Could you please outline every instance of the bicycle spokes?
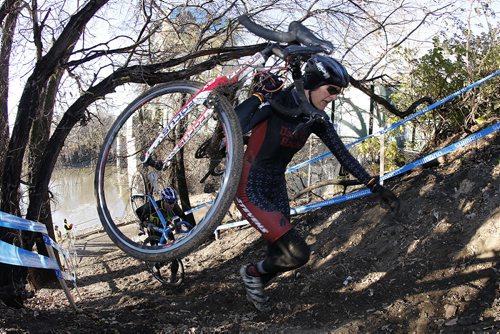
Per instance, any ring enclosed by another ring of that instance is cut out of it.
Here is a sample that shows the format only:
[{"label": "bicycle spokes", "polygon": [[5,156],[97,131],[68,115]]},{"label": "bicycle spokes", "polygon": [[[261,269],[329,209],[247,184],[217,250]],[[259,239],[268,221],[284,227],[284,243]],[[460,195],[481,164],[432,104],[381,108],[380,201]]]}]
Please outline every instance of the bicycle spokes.
[{"label": "bicycle spokes", "polygon": [[[216,224],[220,223],[228,209],[235,194],[241,168],[242,149],[241,136],[238,121],[228,101],[220,96],[212,108],[200,103],[191,103],[199,87],[189,82],[168,84],[155,87],[132,102],[116,120],[106,138],[96,166],[96,192],[99,214],[104,227],[112,240],[123,250],[132,256],[147,260],[177,258],[195,248],[210,234]],[[145,195],[158,198],[158,191],[167,186],[182,187],[176,190],[183,190],[180,202],[182,208],[195,225],[191,230],[182,225],[181,232],[175,231],[175,227],[162,223],[162,245],[143,245],[136,227],[140,222],[135,210],[146,201]],[[209,178],[212,192],[206,193],[207,188],[198,181],[204,177]],[[178,111],[183,105],[190,111],[179,117]],[[147,177],[152,171],[155,176],[154,182]],[[209,141],[205,152],[199,148]],[[168,240],[171,233],[176,237],[172,240]]]}]

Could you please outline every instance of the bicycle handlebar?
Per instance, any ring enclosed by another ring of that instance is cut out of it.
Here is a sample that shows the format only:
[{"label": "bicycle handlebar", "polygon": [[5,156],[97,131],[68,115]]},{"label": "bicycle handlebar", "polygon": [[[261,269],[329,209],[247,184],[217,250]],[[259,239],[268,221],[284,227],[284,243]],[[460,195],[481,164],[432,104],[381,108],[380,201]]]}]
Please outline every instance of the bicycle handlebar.
[{"label": "bicycle handlebar", "polygon": [[290,43],[297,42],[304,45],[309,46],[321,47],[325,53],[331,53],[334,49],[332,43],[321,39],[315,36],[314,33],[297,21],[292,21],[289,25],[288,32],[278,31],[274,31],[263,27],[250,20],[250,18],[245,14],[238,17],[238,21],[251,32],[260,37],[273,41],[285,43]]},{"label": "bicycle handlebar", "polygon": [[[292,54],[300,57],[309,56],[317,53],[324,52],[330,54],[333,50],[333,43],[323,40],[315,36],[314,33],[297,21],[292,21],[288,28],[288,32],[278,31],[274,31],[263,27],[251,21],[247,15],[242,15],[237,19],[241,24],[251,32],[258,36],[272,41],[293,44],[284,48],[277,45],[270,45],[261,52],[266,58],[272,53],[283,59]],[[286,115],[296,117],[301,114],[308,116],[309,120],[304,124],[301,123],[294,131],[298,131],[305,127],[311,126],[314,122],[321,121],[325,121],[329,118],[324,111],[316,109],[308,100],[304,91],[302,75],[300,73],[295,75],[292,74],[300,102],[299,106],[293,109],[287,108],[272,100],[269,101],[275,110]],[[303,45],[292,45],[297,43]]]}]

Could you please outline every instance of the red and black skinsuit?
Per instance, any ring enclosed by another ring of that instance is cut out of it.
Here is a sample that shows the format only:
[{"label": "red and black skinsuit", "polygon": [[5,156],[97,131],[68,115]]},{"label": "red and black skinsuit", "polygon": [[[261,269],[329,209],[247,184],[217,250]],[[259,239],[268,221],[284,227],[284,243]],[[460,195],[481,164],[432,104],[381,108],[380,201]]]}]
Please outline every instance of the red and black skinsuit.
[{"label": "red and black skinsuit", "polygon": [[[305,144],[311,133],[315,133],[332,152],[343,166],[362,183],[367,184],[371,177],[345,147],[330,121],[320,122],[315,122],[312,126],[304,128],[294,133],[297,126],[307,120],[304,116],[286,116],[276,111],[267,103],[260,104],[259,97],[252,96],[237,107],[236,111],[244,134],[252,130],[244,156],[243,172],[235,202],[242,214],[262,235],[268,242],[268,253],[266,259],[256,264],[259,272],[264,274],[264,282],[268,281],[278,273],[298,268],[308,262],[310,249],[301,236],[294,230],[290,220],[290,209],[285,178],[285,174],[287,166],[293,157]],[[295,90],[283,90],[272,99],[287,108],[297,108],[299,99]]]}]

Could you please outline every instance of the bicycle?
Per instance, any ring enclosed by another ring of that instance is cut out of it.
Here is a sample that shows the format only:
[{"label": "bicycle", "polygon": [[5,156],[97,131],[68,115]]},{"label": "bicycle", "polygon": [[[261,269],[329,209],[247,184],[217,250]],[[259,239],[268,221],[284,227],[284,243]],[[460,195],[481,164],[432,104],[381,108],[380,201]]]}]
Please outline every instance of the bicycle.
[{"label": "bicycle", "polygon": [[[295,115],[301,113],[309,115],[309,121],[303,127],[327,116],[310,105],[305,96],[302,80],[301,65],[316,53],[332,53],[333,44],[315,36],[310,30],[298,22],[292,22],[287,32],[269,30],[254,23],[244,14],[238,19],[249,31],[274,43],[250,57],[241,65],[204,85],[193,81],[178,81],[159,85],[146,91],[126,107],[113,124],[106,136],[98,158],[94,183],[98,213],[104,228],[113,242],[126,253],[133,257],[150,262],[159,262],[183,257],[202,244],[222,221],[236,193],[242,168],[243,138],[237,117],[229,100],[236,96],[245,82],[264,67],[267,60],[273,55],[285,62],[285,67],[291,74],[302,102],[297,110],[286,110],[279,105],[273,106],[279,112]],[[185,183],[179,190],[182,207],[188,214],[192,214],[197,222],[195,227],[172,242],[162,245],[145,245],[133,240],[125,227],[137,221],[130,208],[112,211],[111,201],[131,183],[131,176],[138,172],[144,174],[155,169],[162,183],[166,183],[174,177]]]},{"label": "bicycle", "polygon": [[[193,227],[187,222],[180,221],[180,217],[174,217],[168,221],[163,215],[154,198],[154,193],[158,188],[156,172],[150,172],[146,176],[141,173],[136,173],[133,178],[130,193],[131,193],[130,200],[133,211],[137,214],[137,209],[144,207],[152,207],[157,214],[161,224],[155,224],[148,222],[147,227],[142,229],[145,232],[142,244],[146,246],[153,246],[164,245],[175,240],[174,232],[177,234],[182,233],[186,233]],[[155,262],[145,261],[145,266],[148,272],[159,282],[165,287],[177,287],[181,285],[184,279],[184,265],[181,258],[168,261]],[[142,224],[142,217],[137,216],[138,224]]]}]

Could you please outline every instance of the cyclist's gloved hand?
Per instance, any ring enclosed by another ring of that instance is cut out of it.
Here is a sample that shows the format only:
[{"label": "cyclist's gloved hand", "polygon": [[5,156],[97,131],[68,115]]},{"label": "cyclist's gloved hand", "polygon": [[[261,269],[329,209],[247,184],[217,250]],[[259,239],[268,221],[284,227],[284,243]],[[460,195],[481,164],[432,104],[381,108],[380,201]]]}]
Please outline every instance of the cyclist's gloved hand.
[{"label": "cyclist's gloved hand", "polygon": [[398,214],[400,207],[400,202],[396,195],[390,190],[384,187],[378,183],[378,180],[372,181],[373,179],[369,182],[368,187],[370,188],[371,192],[377,194],[382,204],[390,209],[392,213]]},{"label": "cyclist's gloved hand", "polygon": [[192,229],[192,225],[186,221],[181,221],[176,223],[176,227],[180,233],[186,233],[190,231]]},{"label": "cyclist's gloved hand", "polygon": [[253,93],[257,93],[261,94],[266,97],[270,94],[278,92],[283,86],[283,82],[278,75],[270,73],[264,73],[255,77],[255,84],[254,88]]}]

